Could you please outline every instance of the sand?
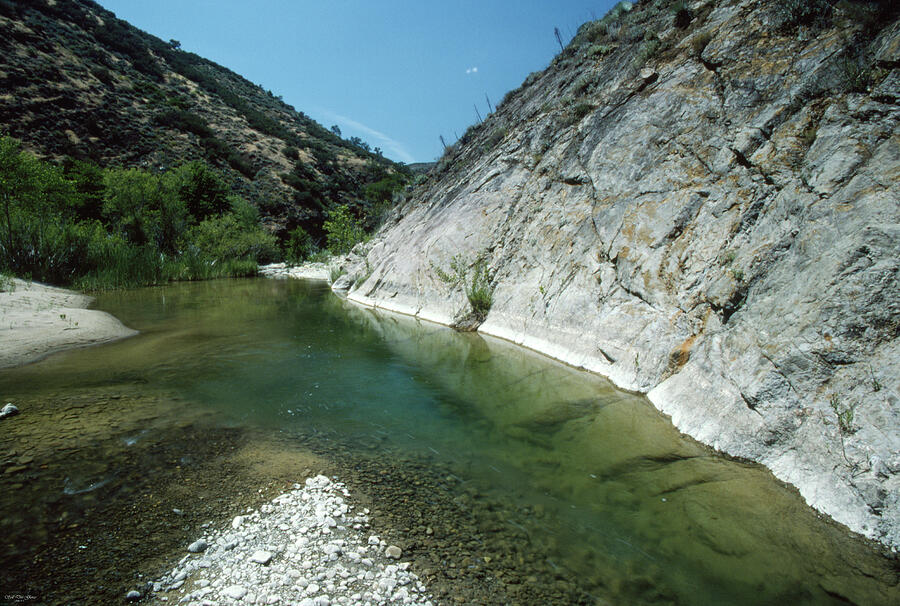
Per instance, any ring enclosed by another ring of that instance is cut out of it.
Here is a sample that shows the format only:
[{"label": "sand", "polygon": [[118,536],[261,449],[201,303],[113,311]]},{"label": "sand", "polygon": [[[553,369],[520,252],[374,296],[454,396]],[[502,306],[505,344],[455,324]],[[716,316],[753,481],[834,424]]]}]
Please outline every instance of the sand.
[{"label": "sand", "polygon": [[67,349],[103,343],[131,336],[137,332],[125,326],[116,318],[105,312],[86,309],[92,301],[91,297],[72,291],[31,282],[13,279],[11,284],[4,284],[4,289],[0,294],[0,368],[12,367],[31,363],[53,353]]}]

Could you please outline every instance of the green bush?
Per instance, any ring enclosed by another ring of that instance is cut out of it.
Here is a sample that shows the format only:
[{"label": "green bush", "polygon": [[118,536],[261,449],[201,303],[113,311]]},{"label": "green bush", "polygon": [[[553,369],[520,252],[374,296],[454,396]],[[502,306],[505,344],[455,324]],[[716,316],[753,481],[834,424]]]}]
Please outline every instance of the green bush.
[{"label": "green bush", "polygon": [[490,133],[485,141],[485,147],[488,149],[492,149],[496,147],[499,143],[503,141],[507,134],[507,130],[505,128],[500,127],[496,128]]},{"label": "green bush", "polygon": [[462,286],[471,307],[471,316],[479,322],[484,321],[493,303],[493,290],[487,265],[487,261],[484,256],[479,256],[471,265],[467,264],[461,255],[455,255],[451,258],[449,271],[444,270],[432,264],[432,269],[440,280],[454,287]]},{"label": "green bush", "polygon": [[774,11],[782,29],[792,29],[800,26],[815,27],[823,27],[829,23],[832,15],[833,5],[829,0],[779,0]]},{"label": "green bush", "polygon": [[366,235],[364,230],[352,215],[347,205],[342,205],[334,208],[328,212],[328,219],[322,224],[326,235],[327,247],[333,254],[347,254],[358,243],[363,241]]},{"label": "green bush", "polygon": [[[219,176],[198,162],[160,174],[134,169],[103,170],[89,163],[69,162],[64,170],[23,152],[18,141],[0,136],[0,271],[26,278],[94,290],[156,284],[177,279],[193,279],[255,274],[258,263],[274,260],[279,256],[276,240],[259,226],[257,210],[238,196],[229,195]],[[203,218],[198,224],[190,209]]]},{"label": "green bush", "polygon": [[309,259],[319,250],[309,233],[302,227],[299,226],[291,231],[288,239],[285,245],[285,255],[288,261],[295,263],[299,263]]},{"label": "green bush", "polygon": [[259,225],[251,226],[241,224],[236,216],[231,213],[206,219],[190,229],[186,236],[185,254],[199,252],[204,258],[220,262],[232,259],[250,260],[256,262],[270,262],[279,256],[276,237],[267,233]]},{"label": "green bush", "polygon": [[209,217],[227,212],[230,208],[229,190],[221,175],[202,162],[195,161],[175,169],[175,177],[178,182],[178,194],[195,220],[201,221]]},{"label": "green bush", "polygon": [[657,52],[661,46],[661,42],[655,34],[649,34],[645,40],[641,45],[635,58],[633,64],[636,69],[639,69],[645,65]]}]

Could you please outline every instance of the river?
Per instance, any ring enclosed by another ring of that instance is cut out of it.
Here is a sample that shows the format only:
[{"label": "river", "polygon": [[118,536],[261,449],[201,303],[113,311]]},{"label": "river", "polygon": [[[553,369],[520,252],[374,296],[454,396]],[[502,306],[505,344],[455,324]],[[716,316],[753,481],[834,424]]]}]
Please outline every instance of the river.
[{"label": "river", "polygon": [[899,604],[897,561],[807,507],[797,493],[757,465],[725,458],[682,434],[642,396],[618,390],[606,380],[504,342],[355,306],[333,295],[324,283],[255,279],[180,284],[100,295],[96,305],[142,333],[117,343],[55,355],[35,364],[0,372],[0,397],[18,404],[24,414],[3,422],[0,454],[4,454],[2,569],[11,571],[3,590],[59,603],[118,593],[143,569],[148,576],[162,571],[190,533],[321,469],[341,477],[375,509],[376,521],[397,531],[414,566],[448,600],[530,603],[694,604]]}]

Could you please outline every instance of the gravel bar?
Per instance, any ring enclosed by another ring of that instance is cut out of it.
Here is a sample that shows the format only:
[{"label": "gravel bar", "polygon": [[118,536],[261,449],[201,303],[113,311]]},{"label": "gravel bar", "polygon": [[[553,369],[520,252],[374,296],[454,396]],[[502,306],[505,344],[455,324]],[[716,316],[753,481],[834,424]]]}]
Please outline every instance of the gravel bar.
[{"label": "gravel bar", "polygon": [[357,511],[347,500],[350,495],[344,484],[320,475],[309,479],[254,511],[235,517],[227,527],[213,530],[185,547],[187,553],[169,573],[148,584],[143,596],[139,591],[128,592],[127,599],[137,601],[149,595],[152,603],[173,603],[195,605],[233,604],[269,604],[311,606],[396,604],[434,606],[433,597],[407,562],[401,562],[402,550],[371,534],[367,509]]}]

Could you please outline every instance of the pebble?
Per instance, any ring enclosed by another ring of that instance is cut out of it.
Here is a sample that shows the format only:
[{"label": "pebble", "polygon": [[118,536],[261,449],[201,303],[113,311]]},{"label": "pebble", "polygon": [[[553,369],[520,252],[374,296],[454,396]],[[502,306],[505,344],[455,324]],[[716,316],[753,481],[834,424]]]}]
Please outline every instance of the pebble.
[{"label": "pebble", "polygon": [[398,547],[394,545],[390,545],[392,546],[387,547],[385,551],[386,556],[393,559],[400,559],[402,555],[402,550]]},{"label": "pebble", "polygon": [[188,546],[188,551],[192,553],[199,553],[204,551],[207,549],[208,545],[206,541],[201,539],[194,542]]},{"label": "pebble", "polygon": [[7,403],[0,411],[0,419],[13,416],[20,413],[19,409],[11,403]]},{"label": "pebble", "polygon": [[264,565],[268,565],[272,558],[272,554],[270,552],[259,550],[253,553],[250,558],[251,561]]},{"label": "pebble", "polygon": [[247,593],[247,589],[239,585],[231,585],[224,590],[224,595],[233,599],[239,600],[243,598]]},{"label": "pebble", "polygon": [[141,593],[135,590],[131,590],[125,595],[125,599],[129,601],[137,601],[141,599]]}]

